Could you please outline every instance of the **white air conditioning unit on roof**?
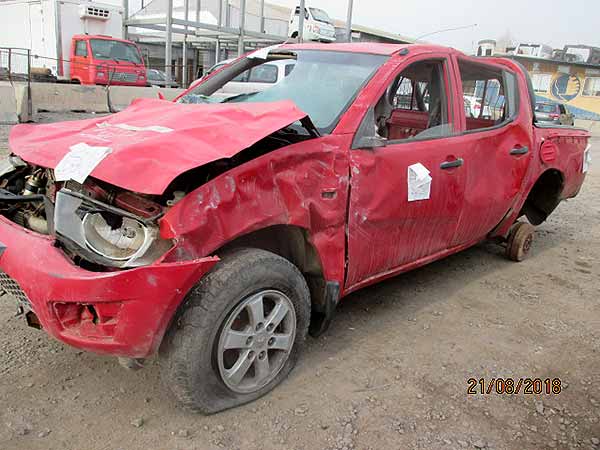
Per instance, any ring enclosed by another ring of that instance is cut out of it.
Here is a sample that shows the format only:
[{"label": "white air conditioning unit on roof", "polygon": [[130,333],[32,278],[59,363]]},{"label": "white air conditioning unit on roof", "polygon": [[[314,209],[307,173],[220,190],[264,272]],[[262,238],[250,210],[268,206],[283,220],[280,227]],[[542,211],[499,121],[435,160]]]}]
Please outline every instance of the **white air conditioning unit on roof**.
[{"label": "white air conditioning unit on roof", "polygon": [[80,17],[83,19],[94,19],[107,21],[110,17],[110,10],[96,6],[90,5],[80,5]]}]

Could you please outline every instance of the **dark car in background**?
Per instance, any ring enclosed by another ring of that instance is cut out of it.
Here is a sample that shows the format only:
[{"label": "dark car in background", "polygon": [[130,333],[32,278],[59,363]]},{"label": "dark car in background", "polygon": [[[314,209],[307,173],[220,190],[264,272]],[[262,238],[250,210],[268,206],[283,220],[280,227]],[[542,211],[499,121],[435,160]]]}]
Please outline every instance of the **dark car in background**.
[{"label": "dark car in background", "polygon": [[550,122],[555,124],[574,126],[574,115],[568,110],[564,104],[545,102],[537,102],[535,108],[535,115],[538,122]]}]

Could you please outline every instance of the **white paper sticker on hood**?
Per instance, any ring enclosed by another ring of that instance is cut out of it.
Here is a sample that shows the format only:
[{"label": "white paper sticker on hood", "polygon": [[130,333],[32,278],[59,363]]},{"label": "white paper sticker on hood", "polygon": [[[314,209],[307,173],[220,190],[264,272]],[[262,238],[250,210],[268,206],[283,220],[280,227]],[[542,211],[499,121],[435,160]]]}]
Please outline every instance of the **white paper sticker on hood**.
[{"label": "white paper sticker on hood", "polygon": [[63,181],[74,180],[82,185],[86,179],[104,158],[112,152],[111,148],[107,147],[98,147],[90,146],[85,143],[80,143],[70,147],[70,150],[57,165],[54,172],[56,181]]},{"label": "white paper sticker on hood", "polygon": [[430,198],[431,183],[432,179],[430,175],[430,171],[423,165],[419,162],[408,167],[407,179],[408,181],[408,200],[409,202],[421,200],[426,200]]}]

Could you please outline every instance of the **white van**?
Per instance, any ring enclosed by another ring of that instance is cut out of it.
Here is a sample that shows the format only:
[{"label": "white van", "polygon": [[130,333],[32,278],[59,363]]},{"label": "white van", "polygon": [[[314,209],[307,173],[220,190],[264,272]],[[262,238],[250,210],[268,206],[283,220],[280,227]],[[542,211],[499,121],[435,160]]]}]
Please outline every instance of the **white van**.
[{"label": "white van", "polygon": [[[335,28],[332,21],[326,12],[318,8],[308,7],[305,10],[305,15],[303,37],[304,41],[315,41],[331,43],[336,41],[335,34]],[[291,14],[289,32],[289,37],[294,38],[298,38],[299,22],[299,16],[300,8],[298,5]]]},{"label": "white van", "polygon": [[[278,60],[264,63],[244,72],[222,87],[217,93],[227,96],[263,91],[276,84],[280,83],[285,77],[291,73],[295,66],[296,60]],[[217,63],[207,71],[207,75],[234,61],[234,58]]]}]

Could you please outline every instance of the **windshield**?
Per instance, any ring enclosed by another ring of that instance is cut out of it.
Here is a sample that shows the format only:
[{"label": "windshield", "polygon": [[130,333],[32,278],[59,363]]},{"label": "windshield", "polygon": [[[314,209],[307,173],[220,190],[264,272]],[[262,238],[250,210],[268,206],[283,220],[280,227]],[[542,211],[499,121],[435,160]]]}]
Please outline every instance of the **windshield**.
[{"label": "windshield", "polygon": [[320,9],[316,8],[310,8],[311,13],[314,19],[317,21],[323,22],[328,24],[332,24],[332,21],[326,12]]},{"label": "windshield", "polygon": [[386,56],[345,52],[302,50],[290,55],[290,60],[296,57],[294,69],[280,83],[268,85],[266,89],[242,92],[232,96],[227,94],[227,83],[237,77],[234,66],[224,69],[223,75],[229,74],[220,84],[220,88],[211,95],[205,95],[204,82],[196,86],[178,100],[183,103],[269,102],[291,100],[308,115],[321,133],[330,133],[343,113],[354,99],[361,88],[387,59]]},{"label": "windshield", "polygon": [[141,62],[140,56],[136,46],[135,45],[113,40],[103,39],[91,39],[91,47],[93,55],[95,59],[131,62],[135,64],[140,64]]},{"label": "windshield", "polygon": [[536,112],[549,113],[555,113],[557,110],[557,105],[551,104],[549,104],[537,103],[535,109]]},{"label": "windshield", "polygon": [[148,70],[147,73],[147,78],[154,81],[165,81],[166,79],[166,74],[163,72],[156,70]]}]

